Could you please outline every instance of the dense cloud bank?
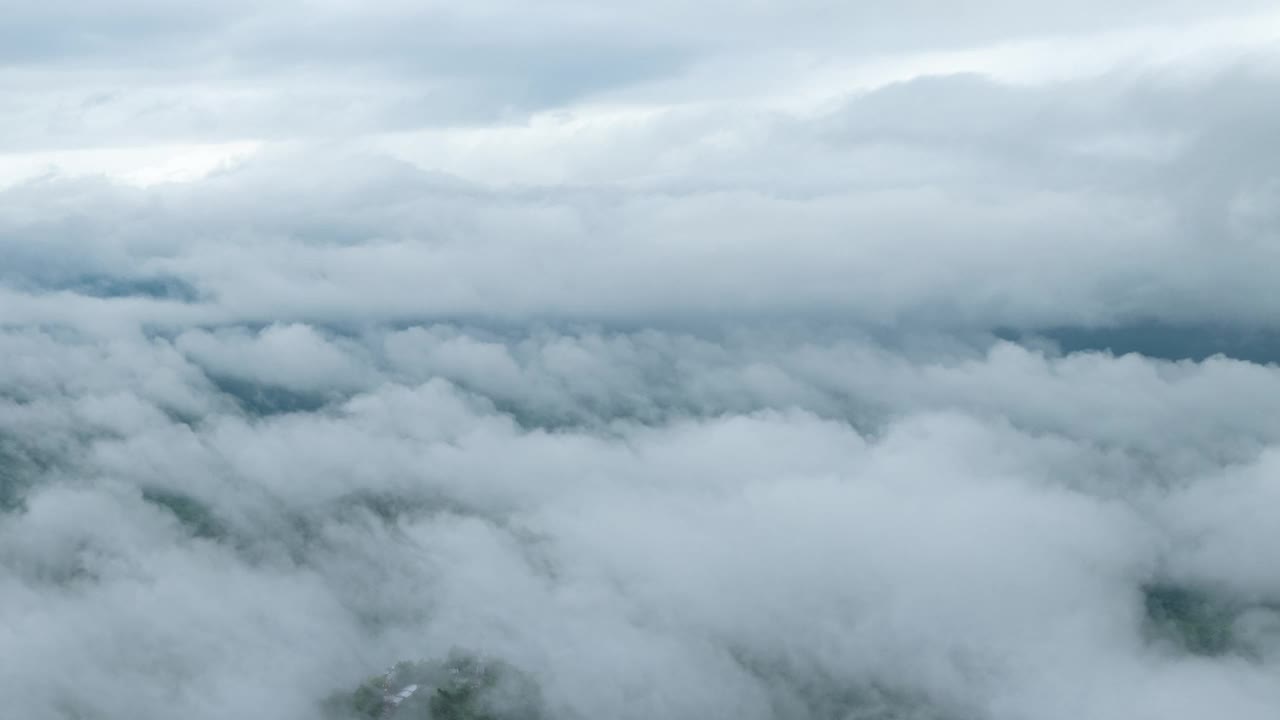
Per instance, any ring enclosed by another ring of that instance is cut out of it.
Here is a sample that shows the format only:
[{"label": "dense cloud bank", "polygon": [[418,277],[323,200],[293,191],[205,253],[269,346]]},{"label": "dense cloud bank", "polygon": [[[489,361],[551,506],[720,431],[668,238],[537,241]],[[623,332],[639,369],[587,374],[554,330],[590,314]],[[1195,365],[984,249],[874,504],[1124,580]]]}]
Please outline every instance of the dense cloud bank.
[{"label": "dense cloud bank", "polygon": [[452,174],[420,168],[458,149],[389,138],[275,145],[197,181],[139,188],[100,178],[39,177],[0,190],[0,322],[162,327],[298,321],[325,325],[438,320],[579,321],[637,326],[768,318],[827,318],[878,327],[970,332],[1114,328],[1152,323],[1242,333],[1280,330],[1274,280],[1280,185],[1268,152],[1280,84],[1274,53],[1225,67],[1177,66],[1026,86],[972,74],[925,76],[854,94],[817,114],[722,107],[665,109],[617,122],[566,126],[566,136],[522,138],[518,129],[482,135]]},{"label": "dense cloud bank", "polygon": [[[742,328],[712,336],[654,330],[547,329],[511,333],[448,323],[339,333],[303,323],[113,336],[27,327],[0,335],[0,448],[4,455],[3,579],[4,695],[23,718],[312,717],[327,695],[403,658],[444,657],[454,647],[502,658],[532,676],[557,717],[1203,717],[1269,718],[1280,698],[1280,593],[1269,549],[1276,544],[1280,369],[1217,357],[1197,363],[1095,353],[1064,354],[1009,343],[877,342],[838,326],[790,332]],[[1178,593],[1198,593],[1223,609],[1188,617]]]},{"label": "dense cloud bank", "polygon": [[1280,181],[1272,145],[1280,95],[1280,15],[1256,2],[956,3],[921,0],[868,10],[849,3],[594,3],[225,2],[197,8],[155,1],[0,3],[0,452],[0,716],[28,720],[407,720],[1080,720],[1272,720],[1280,707],[1280,388]]}]

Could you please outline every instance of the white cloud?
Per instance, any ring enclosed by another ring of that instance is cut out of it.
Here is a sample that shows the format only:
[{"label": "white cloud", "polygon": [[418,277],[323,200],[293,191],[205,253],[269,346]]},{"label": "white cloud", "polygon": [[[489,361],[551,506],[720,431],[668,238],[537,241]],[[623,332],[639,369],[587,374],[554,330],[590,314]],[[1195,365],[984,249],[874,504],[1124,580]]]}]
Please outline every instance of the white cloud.
[{"label": "white cloud", "polygon": [[[1182,364],[1100,355],[1046,357],[1012,345],[919,361],[849,337],[795,343],[754,334],[718,341],[651,331],[628,335],[540,334],[514,339],[459,327],[414,328],[363,340],[369,353],[341,356],[386,379],[330,409],[252,419],[216,398],[198,371],[181,382],[207,399],[195,416],[142,415],[121,405],[122,376],[181,361],[162,339],[121,341],[139,365],[98,364],[84,382],[37,391],[50,414],[42,434],[66,444],[65,464],[25,491],[27,511],[7,518],[9,585],[10,644],[38,662],[2,675],[36,718],[53,707],[92,707],[110,716],[219,715],[254,706],[301,718],[325,691],[399,656],[437,652],[457,643],[531,667],[549,696],[570,715],[693,716],[726,707],[766,718],[788,706],[800,718],[817,695],[875,687],[944,713],[1116,716],[1213,706],[1243,717],[1266,717],[1276,689],[1263,680],[1271,665],[1170,658],[1143,642],[1139,585],[1154,576],[1225,586],[1242,597],[1273,598],[1277,590],[1253,549],[1266,544],[1267,470],[1279,430],[1264,420],[1276,369],[1223,360]],[[294,356],[276,337],[304,338],[302,355],[323,359],[331,346],[310,329],[293,327],[234,337],[248,370],[260,350],[280,369]],[[87,348],[24,333],[5,337],[57,374]],[[131,643],[111,664],[80,654],[71,666],[57,661],[84,632],[104,647]],[[39,409],[11,404],[5,437],[19,437]],[[217,520],[214,538],[182,538],[201,523],[199,512]],[[47,661],[77,682],[38,683]],[[138,497],[191,497],[195,510]],[[171,658],[168,675],[146,669],[157,653]],[[160,400],[134,394],[139,410]],[[284,382],[257,369],[258,382]]]},{"label": "white cloud", "polygon": [[442,658],[454,647],[501,658],[530,674],[555,718],[1100,718],[1271,718],[1280,699],[1280,588],[1274,577],[1277,421],[1276,170],[1268,152],[1276,112],[1275,13],[1260,3],[911,3],[876,9],[831,2],[466,4],[288,1],[184,8],[153,2],[0,4],[0,277],[0,695],[14,716],[36,720],[264,717],[315,720],[322,700],[401,659]]}]

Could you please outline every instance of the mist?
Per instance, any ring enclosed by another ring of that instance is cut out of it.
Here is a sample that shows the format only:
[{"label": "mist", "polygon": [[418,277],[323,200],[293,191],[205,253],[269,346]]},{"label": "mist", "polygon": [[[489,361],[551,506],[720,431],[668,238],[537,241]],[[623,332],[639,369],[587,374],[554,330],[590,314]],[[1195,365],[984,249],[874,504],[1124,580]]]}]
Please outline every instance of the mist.
[{"label": "mist", "polygon": [[1278,16],[1259,2],[1059,7],[986,2],[965,13],[923,2],[875,13],[825,3],[659,4],[647,15],[618,3],[556,2],[537,12],[504,1],[458,7],[280,1],[196,10],[121,0],[81,14],[65,3],[19,9],[1,55],[0,258],[0,715],[24,720],[483,719],[1009,720],[1274,718],[1280,705],[1280,332],[1278,172],[1268,153],[1280,92]]}]

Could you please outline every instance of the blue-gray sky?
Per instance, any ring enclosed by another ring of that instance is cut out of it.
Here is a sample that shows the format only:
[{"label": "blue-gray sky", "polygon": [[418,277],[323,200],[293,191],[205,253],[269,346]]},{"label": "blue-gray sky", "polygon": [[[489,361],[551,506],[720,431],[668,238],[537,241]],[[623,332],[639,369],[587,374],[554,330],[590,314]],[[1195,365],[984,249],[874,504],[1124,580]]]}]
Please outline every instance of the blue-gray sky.
[{"label": "blue-gray sky", "polygon": [[[205,7],[103,2],[10,7],[0,71],[0,174],[5,274],[28,274],[62,287],[115,273],[172,278],[206,301],[196,310],[134,305],[125,313],[140,320],[193,312],[209,320],[313,319],[330,311],[372,319],[415,314],[618,317],[732,312],[835,313],[874,323],[924,322],[969,327],[1109,326],[1131,322],[1273,324],[1280,302],[1270,288],[1275,256],[1275,173],[1267,150],[1277,106],[1279,15],[1262,3],[970,4],[919,2],[872,11],[843,3],[660,3],[640,9],[627,4],[226,3]],[[55,300],[13,296],[11,313],[56,316]]]}]

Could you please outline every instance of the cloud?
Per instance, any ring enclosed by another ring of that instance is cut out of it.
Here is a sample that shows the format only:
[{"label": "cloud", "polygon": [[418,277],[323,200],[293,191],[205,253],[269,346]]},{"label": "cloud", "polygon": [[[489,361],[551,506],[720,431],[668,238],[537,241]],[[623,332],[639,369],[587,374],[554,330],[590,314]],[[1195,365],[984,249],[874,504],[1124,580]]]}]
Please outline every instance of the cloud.
[{"label": "cloud", "polygon": [[565,1],[546,5],[295,2],[191,8],[141,2],[11,8],[0,83],[15,103],[0,130],[0,574],[0,695],[22,719],[317,718],[326,702],[402,660],[495,659],[530,679],[551,718],[958,718],[1271,718],[1280,699],[1280,588],[1272,571],[1280,382],[1274,285],[1277,176],[1266,150],[1275,113],[1274,19],[1259,4],[965,5],[919,2],[877,11],[831,3],[659,3],[645,9]]},{"label": "cloud", "polygon": [[[1218,323],[1239,328],[1270,328],[1274,311],[1267,268],[1274,264],[1273,174],[1237,149],[1247,139],[1262,143],[1265,108],[1250,100],[1274,85],[1274,73],[1262,69],[1221,73],[1189,90],[1165,76],[1024,88],[966,75],[922,79],[855,96],[840,109],[815,119],[754,116],[715,127],[690,120],[658,159],[640,163],[638,151],[662,140],[671,119],[656,119],[632,148],[618,143],[619,164],[587,185],[496,185],[423,170],[352,145],[320,145],[264,154],[202,180],[136,189],[99,181],[54,179],[12,187],[0,196],[6,284],[32,296],[13,303],[16,317],[89,317],[66,293],[136,296],[110,306],[145,323],[200,316],[207,322],[347,322],[479,318],[572,318],[600,322],[661,318],[840,315],[858,323],[977,330],[1121,326],[1154,321],[1178,327]],[[564,173],[595,175],[569,158]],[[1218,110],[1193,117],[1191,108],[1208,101]]]},{"label": "cloud", "polygon": [[[47,380],[4,375],[41,400],[7,405],[6,438],[61,446],[59,463],[30,471],[21,511],[5,517],[7,634],[26,662],[3,673],[9,693],[32,718],[92,710],[109,717],[218,716],[261,710],[302,718],[328,691],[400,657],[438,654],[455,645],[505,657],[532,673],[553,705],[569,716],[696,716],[729,708],[756,717],[825,717],[836,709],[884,705],[895,713],[1118,717],[1130,708],[1220,707],[1239,717],[1266,717],[1273,695],[1270,661],[1167,656],[1143,639],[1140,587],[1151,578],[1218,588],[1258,603],[1280,592],[1250,550],[1266,543],[1265,495],[1276,429],[1265,421],[1275,369],[1229,360],[1178,363],[1100,354],[1049,356],[1008,343],[925,358],[837,332],[796,343],[767,333],[716,339],[648,330],[624,334],[542,332],[517,337],[461,326],[414,327],[340,341],[303,326],[118,340],[120,363],[98,362],[73,385],[75,360],[96,347],[27,331],[5,335],[6,357],[37,357]],[[247,413],[208,380],[211,347],[239,348],[237,372],[262,384],[278,383],[291,358],[323,360],[347,341],[365,349],[338,355],[367,375],[353,392],[322,407],[263,417]],[[174,413],[175,390],[144,394],[138,381],[162,368],[201,403]],[[104,655],[73,653],[88,637]]]},{"label": "cloud", "polygon": [[[6,29],[0,61],[0,85],[15,102],[6,103],[0,146],[7,153],[322,138],[466,125],[521,124],[534,113],[571,109],[590,101],[632,96],[660,105],[673,97],[706,98],[732,87],[750,104],[766,96],[811,85],[808,75],[825,79],[827,94],[846,91],[840,78],[867,64],[913,66],[932,54],[981,52],[1067,38],[1083,59],[1106,44],[1123,63],[1137,46],[1256,44],[1266,48],[1276,37],[1259,31],[1276,26],[1267,3],[1244,0],[1211,6],[1183,1],[1066,4],[992,2],[960,8],[930,0],[873,11],[831,2],[726,4],[722,2],[650,4],[642,13],[625,3],[556,2],[533,8],[510,2],[471,3],[466,7],[397,2],[367,4],[294,0],[187,8],[147,1],[5,5]],[[1030,68],[1062,49],[1034,49],[1016,63]],[[1165,34],[1152,42],[1151,25]]]}]

